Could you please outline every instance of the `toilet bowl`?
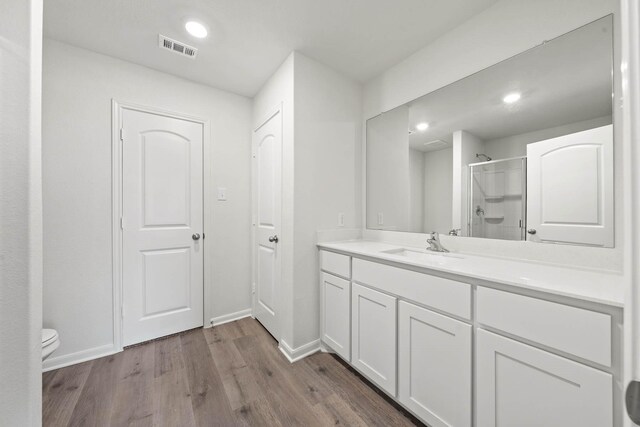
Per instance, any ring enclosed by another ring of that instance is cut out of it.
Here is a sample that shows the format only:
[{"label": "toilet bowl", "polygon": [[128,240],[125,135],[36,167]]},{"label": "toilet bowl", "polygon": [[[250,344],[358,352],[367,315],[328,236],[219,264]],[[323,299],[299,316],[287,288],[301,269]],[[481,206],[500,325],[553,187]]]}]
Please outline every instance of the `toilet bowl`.
[{"label": "toilet bowl", "polygon": [[56,330],[50,329],[42,329],[42,360],[44,360],[48,357],[58,348],[60,343],[58,334]]}]

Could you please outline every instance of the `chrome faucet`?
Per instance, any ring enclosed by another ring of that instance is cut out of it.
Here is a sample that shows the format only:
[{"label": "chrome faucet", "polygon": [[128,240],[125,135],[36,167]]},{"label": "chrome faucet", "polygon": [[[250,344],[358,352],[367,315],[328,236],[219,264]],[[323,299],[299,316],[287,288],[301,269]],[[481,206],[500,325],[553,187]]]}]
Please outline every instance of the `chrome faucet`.
[{"label": "chrome faucet", "polygon": [[429,245],[430,246],[426,249],[428,250],[438,252],[442,252],[446,253],[450,251],[443,247],[440,241],[439,237],[439,233],[435,231],[433,231],[432,230],[430,238],[426,241]]}]

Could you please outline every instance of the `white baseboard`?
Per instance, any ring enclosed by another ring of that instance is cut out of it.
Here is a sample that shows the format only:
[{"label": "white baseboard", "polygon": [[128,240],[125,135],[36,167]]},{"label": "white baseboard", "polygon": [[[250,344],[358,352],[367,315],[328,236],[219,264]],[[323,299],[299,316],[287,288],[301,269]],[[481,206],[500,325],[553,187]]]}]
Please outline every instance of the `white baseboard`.
[{"label": "white baseboard", "polygon": [[279,349],[291,363],[295,362],[304,358],[321,350],[320,341],[319,339],[313,341],[296,348],[297,349],[293,349],[282,339],[279,344]]},{"label": "white baseboard", "polygon": [[108,344],[96,347],[68,354],[57,356],[53,355],[44,361],[43,362],[43,372],[61,368],[114,354],[120,351],[112,344]]},{"label": "white baseboard", "polygon": [[216,326],[238,320],[252,315],[252,311],[250,307],[249,309],[247,309],[225,315],[220,316],[210,319],[210,326]]}]

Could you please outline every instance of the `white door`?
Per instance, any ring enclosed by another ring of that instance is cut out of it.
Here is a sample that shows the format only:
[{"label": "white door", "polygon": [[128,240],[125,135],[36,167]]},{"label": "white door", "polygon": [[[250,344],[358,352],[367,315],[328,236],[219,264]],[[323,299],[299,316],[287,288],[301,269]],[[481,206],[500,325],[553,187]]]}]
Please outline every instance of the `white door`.
[{"label": "white door", "polygon": [[614,217],[613,206],[614,190],[613,129],[611,125],[563,136],[527,145],[527,160],[528,164],[527,177],[528,196],[527,205],[527,224],[528,240],[546,242],[557,242],[612,247],[614,239]]},{"label": "white door", "polygon": [[330,347],[345,360],[350,361],[350,298],[351,294],[349,281],[324,272],[321,272],[321,290],[322,298],[321,305],[322,309],[321,314],[321,335],[322,341]]},{"label": "white door", "polygon": [[352,288],[352,364],[368,377],[372,381],[393,396],[396,396],[396,298],[366,287],[353,283]]},{"label": "white door", "polygon": [[400,402],[417,414],[431,427],[469,427],[472,423],[471,409],[472,399],[472,326],[406,302],[400,301],[399,305],[398,346],[399,377],[398,381]]},{"label": "white door", "polygon": [[478,427],[514,426],[521,427],[565,427],[569,426],[592,427],[609,427],[613,425],[613,377],[609,374],[547,352],[480,329],[476,336],[476,402]]},{"label": "white door", "polygon": [[280,339],[278,323],[278,302],[281,273],[279,244],[280,236],[281,212],[281,179],[282,123],[281,112],[278,111],[256,130],[253,137],[254,169],[254,220],[255,224],[254,241],[254,315],[276,339]]},{"label": "white door", "polygon": [[122,162],[123,246],[122,262],[123,282],[123,345],[130,345],[203,325],[203,127],[200,123],[144,112],[124,109],[122,115]]}]

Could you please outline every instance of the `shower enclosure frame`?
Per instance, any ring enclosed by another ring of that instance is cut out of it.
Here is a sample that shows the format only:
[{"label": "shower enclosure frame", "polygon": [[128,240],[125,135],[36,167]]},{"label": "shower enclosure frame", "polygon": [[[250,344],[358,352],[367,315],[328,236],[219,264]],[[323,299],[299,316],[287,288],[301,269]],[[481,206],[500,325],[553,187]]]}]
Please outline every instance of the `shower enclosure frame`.
[{"label": "shower enclosure frame", "polygon": [[475,215],[473,201],[473,168],[476,167],[502,163],[519,160],[521,161],[521,175],[522,207],[521,218],[519,226],[520,230],[520,241],[527,241],[527,235],[526,229],[527,221],[527,156],[517,156],[508,158],[472,163],[468,164],[467,169],[468,176],[467,189],[467,237],[474,237],[485,238],[487,237],[473,236],[473,215]]}]

